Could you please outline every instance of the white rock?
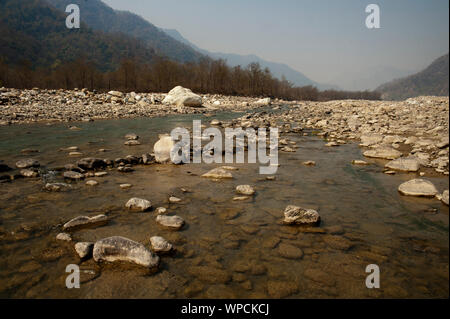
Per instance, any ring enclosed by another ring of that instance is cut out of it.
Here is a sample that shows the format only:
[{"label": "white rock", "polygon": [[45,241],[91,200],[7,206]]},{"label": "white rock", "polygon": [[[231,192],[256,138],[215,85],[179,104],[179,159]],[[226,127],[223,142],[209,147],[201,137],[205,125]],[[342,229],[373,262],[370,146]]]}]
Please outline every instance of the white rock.
[{"label": "white rock", "polygon": [[172,251],[173,245],[171,244],[166,240],[162,237],[156,236],[154,236],[150,238],[150,240],[152,249],[155,253],[162,252],[164,253]]},{"label": "white rock", "polygon": [[414,158],[408,157],[410,158],[399,158],[391,161],[386,164],[385,167],[390,169],[395,170],[410,172],[417,172],[420,168],[420,164],[418,160]]},{"label": "white rock", "polygon": [[92,251],[93,249],[94,243],[88,242],[79,242],[75,244],[75,250],[79,256],[80,258],[84,258],[88,256]]},{"label": "white rock", "polygon": [[449,206],[449,190],[445,190],[441,196],[442,197],[441,200],[445,205]]},{"label": "white rock", "polygon": [[183,219],[181,217],[177,216],[158,215],[156,219],[156,222],[163,226],[171,229],[178,230],[182,228],[185,223]]},{"label": "white rock", "polygon": [[411,196],[412,196],[435,197],[438,193],[438,191],[434,185],[429,181],[422,179],[414,179],[400,185],[398,189],[399,192],[404,195]]},{"label": "white rock", "polygon": [[59,233],[56,237],[57,240],[65,241],[69,242],[72,241],[71,235],[67,233]]},{"label": "white rock", "polygon": [[249,185],[240,185],[236,187],[236,191],[238,194],[245,195],[249,196],[254,194],[255,192],[255,190]]},{"label": "white rock", "polygon": [[163,101],[164,104],[176,105],[177,106],[198,107],[202,106],[202,98],[198,95],[193,93],[190,89],[184,88],[180,86],[177,86],[170,91]]},{"label": "white rock", "polygon": [[133,263],[148,268],[157,268],[159,265],[160,259],[143,245],[139,243],[123,237],[117,236],[103,239],[96,242],[93,249],[93,257],[96,262],[109,262],[124,261]]},{"label": "white rock", "polygon": [[164,135],[160,137],[159,141],[155,143],[154,148],[154,153],[156,162],[161,163],[166,163],[171,162],[171,155],[170,157],[171,152],[175,145],[175,143],[170,135]]},{"label": "white rock", "polygon": [[144,199],[136,198],[132,198],[126,203],[125,207],[131,210],[145,211],[149,209],[152,205],[150,201]]},{"label": "white rock", "polygon": [[285,208],[284,215],[285,216],[284,221],[287,224],[312,225],[317,225],[320,221],[320,216],[316,210],[310,209],[306,209],[296,206],[290,205]]},{"label": "white rock", "polygon": [[380,146],[373,149],[365,151],[363,155],[370,158],[375,158],[388,159],[392,160],[401,157],[402,153],[390,147],[386,146]]},{"label": "white rock", "polygon": [[222,168],[215,168],[202,175],[202,177],[216,179],[231,179],[233,178],[232,174],[228,171]]}]

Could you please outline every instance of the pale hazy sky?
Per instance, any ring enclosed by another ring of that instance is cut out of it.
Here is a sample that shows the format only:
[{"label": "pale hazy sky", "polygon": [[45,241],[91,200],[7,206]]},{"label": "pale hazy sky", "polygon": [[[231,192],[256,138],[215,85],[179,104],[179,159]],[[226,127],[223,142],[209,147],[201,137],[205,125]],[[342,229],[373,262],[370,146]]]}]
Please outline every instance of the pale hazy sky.
[{"label": "pale hazy sky", "polygon": [[[352,82],[373,72],[389,69],[416,71],[426,66],[438,57],[449,52],[449,0],[443,0],[254,0],[102,0],[115,9],[127,10],[137,14],[159,27],[176,29],[187,39],[203,49],[215,52],[246,54],[255,54],[267,60],[285,63],[298,70],[317,82],[338,84],[337,81],[345,83],[344,88],[350,88]],[[365,25],[367,14],[364,9],[371,3],[379,4],[381,11],[381,29],[367,29]]]}]

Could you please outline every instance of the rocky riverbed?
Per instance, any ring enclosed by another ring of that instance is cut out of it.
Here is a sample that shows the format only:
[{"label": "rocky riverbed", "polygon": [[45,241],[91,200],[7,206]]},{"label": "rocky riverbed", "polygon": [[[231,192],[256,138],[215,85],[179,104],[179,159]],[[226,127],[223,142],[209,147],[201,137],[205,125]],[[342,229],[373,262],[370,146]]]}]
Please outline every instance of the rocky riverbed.
[{"label": "rocky riverbed", "polygon": [[[393,297],[448,297],[448,98],[422,97],[401,102],[371,101],[293,102],[217,96],[201,96],[202,107],[192,107],[200,100],[188,92],[187,97],[174,99],[166,106],[164,94],[124,94],[117,92],[98,94],[85,90],[77,91],[13,90],[1,89],[1,120],[9,125],[0,126],[0,250],[3,257],[0,269],[0,296],[5,297],[94,297],[149,297],[153,298],[194,297],[218,298]],[[259,175],[256,165],[242,164],[230,165],[198,164],[176,165],[159,163],[152,150],[160,135],[178,126],[189,127],[194,118],[219,128],[279,126],[279,171],[273,176]],[[370,290],[365,287],[365,266],[377,263],[383,272],[382,290]],[[65,289],[66,265],[75,263],[81,267],[81,290]]]}]

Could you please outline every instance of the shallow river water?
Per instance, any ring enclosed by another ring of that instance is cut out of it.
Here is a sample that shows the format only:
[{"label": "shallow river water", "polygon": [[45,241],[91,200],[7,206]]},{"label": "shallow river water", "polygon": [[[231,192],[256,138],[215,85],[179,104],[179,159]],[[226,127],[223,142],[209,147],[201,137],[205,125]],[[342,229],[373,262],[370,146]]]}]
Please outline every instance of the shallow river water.
[{"label": "shallow river water", "polygon": [[[74,183],[72,191],[56,193],[43,191],[43,179],[20,179],[0,185],[0,297],[13,298],[329,298],[449,298],[449,209],[436,199],[402,197],[396,190],[402,182],[415,178],[416,174],[387,175],[382,173],[384,161],[371,161],[371,166],[353,166],[352,160],[363,159],[358,144],[349,144],[334,148],[324,147],[325,141],[315,136],[288,134],[287,138],[298,143],[297,153],[279,153],[280,166],[274,180],[265,180],[265,176],[258,175],[258,164],[235,164],[239,170],[232,172],[234,179],[217,182],[200,177],[204,173],[220,164],[200,164],[135,166],[133,173],[121,173],[114,169],[108,170],[108,176],[94,179],[100,183],[95,187],[86,186],[84,182]],[[165,133],[178,126],[191,126],[194,118],[203,119],[205,124],[211,120],[201,115],[146,119],[107,120],[89,123],[75,123],[82,130],[70,130],[68,123],[23,125],[0,127],[0,158],[11,167],[19,159],[30,157],[37,159],[46,170],[77,161],[59,149],[77,145],[85,157],[115,158],[151,152],[159,133]],[[93,241],[115,235],[126,237],[149,246],[150,236],[161,235],[176,247],[176,253],[161,257],[161,267],[157,273],[145,274],[137,267],[122,265],[98,266],[91,260],[81,262],[72,247],[76,241]],[[132,213],[123,207],[131,196],[151,200],[153,207],[165,206],[169,212],[185,219],[186,225],[180,232],[172,232],[161,228],[155,223],[156,212]],[[58,242],[55,238],[64,222],[81,215],[93,216],[106,213],[112,220],[105,226],[73,232],[73,243]],[[308,229],[281,225],[284,209],[290,204],[318,210],[322,218],[320,228]],[[65,284],[67,264],[79,264],[82,272],[81,289],[67,289]],[[380,289],[367,289],[366,284],[366,265],[377,264],[381,270]],[[245,201],[233,201],[236,185],[251,184],[257,192],[253,198]],[[139,134],[142,146],[129,147],[124,145],[124,135],[131,132]],[[448,188],[448,177],[429,177],[440,192]],[[39,153],[26,156],[19,152],[26,148],[39,149]],[[302,256],[287,258],[294,246],[302,251]],[[168,204],[170,194],[182,198],[182,203]],[[313,168],[301,163],[310,159],[318,163]],[[229,119],[238,113],[216,115],[220,119]],[[123,191],[118,185],[129,182],[133,187]],[[61,177],[46,175],[48,181],[62,181]],[[110,149],[103,153],[98,149]]]}]

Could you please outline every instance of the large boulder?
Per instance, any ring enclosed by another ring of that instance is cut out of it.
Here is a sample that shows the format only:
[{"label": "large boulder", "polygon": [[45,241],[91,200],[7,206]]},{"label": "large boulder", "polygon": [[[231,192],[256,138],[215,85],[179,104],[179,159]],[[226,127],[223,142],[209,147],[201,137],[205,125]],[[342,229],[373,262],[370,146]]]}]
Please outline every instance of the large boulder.
[{"label": "large boulder", "polygon": [[410,172],[416,172],[419,170],[420,166],[420,162],[415,158],[408,157],[410,158],[399,158],[391,161],[386,164],[385,167],[390,169],[392,170],[396,170]]},{"label": "large boulder", "polygon": [[284,214],[284,223],[291,225],[295,224],[298,225],[318,225],[320,222],[320,216],[316,210],[310,209],[306,209],[296,206],[290,205],[285,208]]},{"label": "large boulder", "polygon": [[143,245],[139,243],[123,237],[118,236],[114,236],[97,241],[94,245],[93,252],[93,257],[96,262],[112,262],[121,261],[130,262],[150,269],[157,268],[159,265],[160,260],[158,256],[154,254]]},{"label": "large boulder", "polygon": [[422,179],[414,179],[400,185],[398,189],[399,192],[404,195],[409,196],[435,197],[438,193],[438,191],[434,185],[429,181]]},{"label": "large boulder", "polygon": [[386,146],[380,146],[373,149],[365,151],[363,155],[370,158],[376,158],[393,160],[401,157],[402,153],[390,147]]},{"label": "large boulder", "polygon": [[170,91],[163,101],[164,104],[176,105],[177,106],[198,107],[202,107],[202,98],[198,95],[193,93],[190,89],[184,88],[181,86],[177,86]]},{"label": "large boulder", "polygon": [[158,163],[166,163],[171,162],[171,155],[170,157],[171,152],[175,145],[175,143],[170,135],[162,135],[159,140],[159,141],[155,143],[154,147],[154,151],[155,161]]}]

